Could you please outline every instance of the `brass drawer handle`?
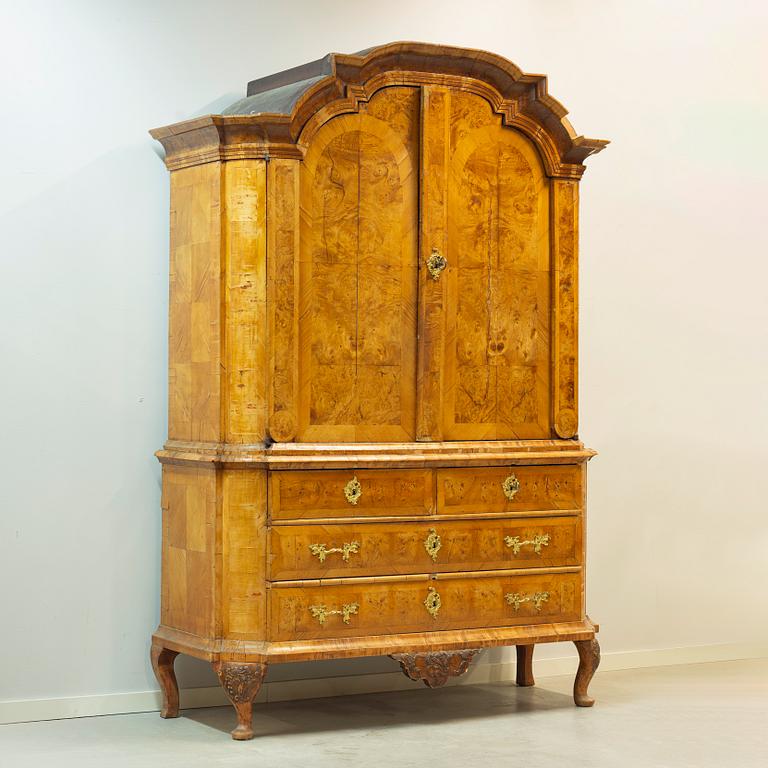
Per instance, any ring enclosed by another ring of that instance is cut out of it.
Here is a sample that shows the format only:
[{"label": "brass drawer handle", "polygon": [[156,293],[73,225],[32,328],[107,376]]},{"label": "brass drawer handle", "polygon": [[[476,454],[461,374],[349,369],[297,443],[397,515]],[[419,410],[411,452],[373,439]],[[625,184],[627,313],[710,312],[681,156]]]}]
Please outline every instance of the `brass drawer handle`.
[{"label": "brass drawer handle", "polygon": [[510,474],[502,483],[502,489],[505,496],[508,500],[512,501],[520,489],[520,482],[514,474]]},{"label": "brass drawer handle", "polygon": [[434,587],[430,587],[428,594],[424,601],[425,608],[430,615],[436,620],[441,606],[441,597]]},{"label": "brass drawer handle", "polygon": [[351,541],[353,542],[343,543],[342,547],[327,548],[325,544],[310,544],[309,549],[312,554],[317,557],[322,564],[328,555],[334,553],[342,553],[342,560],[348,562],[351,554],[358,552],[360,545],[359,541]]},{"label": "brass drawer handle", "polygon": [[518,555],[522,547],[528,545],[533,545],[533,551],[537,554],[541,554],[542,547],[549,545],[551,538],[549,534],[537,534],[530,540],[522,540],[517,536],[506,536],[504,539],[506,546],[512,549],[512,554]]},{"label": "brass drawer handle", "polygon": [[435,528],[430,528],[427,536],[424,541],[424,546],[427,553],[432,559],[432,560],[436,562],[438,553],[442,546],[441,539]]},{"label": "brass drawer handle", "polygon": [[347,501],[352,505],[356,505],[362,494],[362,486],[355,475],[344,487],[344,494]]},{"label": "brass drawer handle", "polygon": [[537,592],[532,594],[526,595],[519,593],[509,593],[504,596],[507,603],[513,606],[515,611],[518,611],[521,604],[528,602],[532,602],[536,611],[540,611],[543,603],[547,601],[550,596],[550,592]]},{"label": "brass drawer handle", "polygon": [[433,248],[431,254],[426,261],[428,271],[433,280],[437,281],[439,279],[442,272],[447,266],[447,259],[441,254],[437,248]]},{"label": "brass drawer handle", "polygon": [[333,610],[329,609],[323,604],[308,606],[313,617],[317,619],[320,625],[324,625],[328,616],[335,615],[341,615],[344,623],[349,624],[351,615],[357,614],[360,605],[356,603],[342,604],[342,608]]}]

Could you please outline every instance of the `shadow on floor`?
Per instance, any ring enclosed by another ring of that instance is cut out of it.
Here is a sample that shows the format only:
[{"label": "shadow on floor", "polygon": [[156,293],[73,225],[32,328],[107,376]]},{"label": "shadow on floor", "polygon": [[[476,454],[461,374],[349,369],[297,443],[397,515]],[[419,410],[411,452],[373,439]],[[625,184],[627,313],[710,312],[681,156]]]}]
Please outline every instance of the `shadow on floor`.
[{"label": "shadow on floor", "polygon": [[[540,712],[574,707],[572,696],[535,687],[523,688],[507,684],[494,685],[451,686],[433,690],[425,688],[415,690],[269,703],[254,706],[253,725],[255,737],[313,732],[330,732],[352,728],[376,729],[401,725],[419,726],[478,718],[505,717],[511,713]],[[232,706],[185,710],[181,716],[209,727],[228,733],[236,725],[236,716]]]}]

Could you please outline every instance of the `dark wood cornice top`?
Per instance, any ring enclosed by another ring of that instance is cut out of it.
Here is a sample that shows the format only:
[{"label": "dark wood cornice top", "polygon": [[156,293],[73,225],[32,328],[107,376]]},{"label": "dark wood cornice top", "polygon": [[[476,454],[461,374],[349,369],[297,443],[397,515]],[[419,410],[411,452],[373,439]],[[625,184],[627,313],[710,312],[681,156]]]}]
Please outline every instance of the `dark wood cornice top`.
[{"label": "dark wood cornice top", "polygon": [[584,170],[583,159],[605,148],[606,140],[590,139],[577,135],[567,119],[565,108],[548,93],[546,76],[525,73],[510,61],[498,55],[478,50],[413,42],[396,42],[353,54],[331,53],[322,59],[250,82],[247,96],[226,109],[223,114],[197,118],[149,131],[166,149],[166,164],[172,169],[216,160],[267,157],[303,157],[303,148],[320,125],[337,114],[353,112],[377,90],[388,85],[443,83],[469,89],[488,98],[505,123],[525,133],[538,147],[548,173],[556,177],[579,178]]}]

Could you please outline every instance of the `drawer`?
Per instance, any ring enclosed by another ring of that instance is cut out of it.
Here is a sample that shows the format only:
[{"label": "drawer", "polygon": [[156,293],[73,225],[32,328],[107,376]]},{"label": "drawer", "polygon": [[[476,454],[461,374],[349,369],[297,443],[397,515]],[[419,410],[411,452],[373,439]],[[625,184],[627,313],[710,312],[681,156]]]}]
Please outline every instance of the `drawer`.
[{"label": "drawer", "polygon": [[487,570],[510,568],[569,566],[580,565],[582,561],[582,521],[580,515],[545,518],[481,519],[466,521],[441,521],[433,518],[430,522],[291,525],[274,525],[270,533],[270,578],[274,580],[443,572]]},{"label": "drawer", "polygon": [[523,575],[503,575],[492,572],[487,575],[449,576],[435,579],[361,580],[339,584],[288,586],[273,585],[270,590],[271,641],[280,641],[432,631],[535,624],[580,620],[582,616],[582,575],[580,571]]},{"label": "drawer", "polygon": [[570,510],[583,508],[583,485],[584,465],[559,465],[555,466],[523,466],[488,468],[437,469],[437,514],[485,513]]},{"label": "drawer", "polygon": [[270,473],[269,506],[272,520],[376,516],[404,516],[427,515],[434,513],[432,470],[324,470],[320,471],[282,471]]}]

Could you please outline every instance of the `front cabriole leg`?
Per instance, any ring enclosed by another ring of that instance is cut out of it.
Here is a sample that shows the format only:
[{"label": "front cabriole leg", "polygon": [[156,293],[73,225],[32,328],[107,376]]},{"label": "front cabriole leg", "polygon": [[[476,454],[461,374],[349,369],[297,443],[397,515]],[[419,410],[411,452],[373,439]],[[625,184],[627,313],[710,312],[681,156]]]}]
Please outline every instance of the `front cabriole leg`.
[{"label": "front cabriole leg", "polygon": [[267,669],[267,664],[226,661],[215,661],[213,666],[228,697],[235,708],[239,723],[231,733],[233,740],[248,740],[253,738],[254,734],[252,728],[252,709],[253,701],[260,689]]},{"label": "front cabriole leg", "polygon": [[179,691],[174,669],[174,662],[178,652],[166,648],[154,642],[151,647],[151,663],[162,693],[162,707],[160,711],[161,718],[174,718],[179,716]]},{"label": "front cabriole leg", "polygon": [[591,707],[594,703],[594,699],[589,696],[587,690],[591,680],[600,663],[600,648],[597,638],[574,642],[579,655],[579,665],[574,684],[574,700],[577,706],[584,707]]}]

